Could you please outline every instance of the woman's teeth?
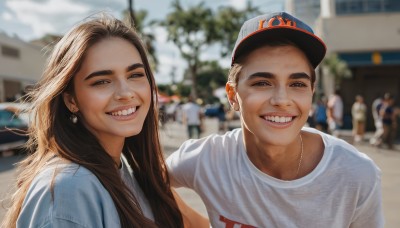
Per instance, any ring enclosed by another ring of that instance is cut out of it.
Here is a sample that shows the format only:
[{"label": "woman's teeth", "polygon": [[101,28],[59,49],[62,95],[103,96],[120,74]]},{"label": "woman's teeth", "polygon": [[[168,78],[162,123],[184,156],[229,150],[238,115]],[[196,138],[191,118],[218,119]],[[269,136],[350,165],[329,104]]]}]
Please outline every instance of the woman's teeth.
[{"label": "woman's teeth", "polygon": [[136,111],[136,107],[132,108],[130,108],[125,110],[121,110],[116,112],[111,112],[111,115],[114,116],[124,116],[129,115],[135,112]]}]

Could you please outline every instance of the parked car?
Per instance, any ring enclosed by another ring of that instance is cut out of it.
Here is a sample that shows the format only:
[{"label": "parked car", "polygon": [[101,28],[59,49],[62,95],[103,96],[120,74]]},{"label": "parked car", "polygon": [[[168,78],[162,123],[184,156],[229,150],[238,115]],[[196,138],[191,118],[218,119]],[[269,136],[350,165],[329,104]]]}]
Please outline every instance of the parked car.
[{"label": "parked car", "polygon": [[0,103],[0,154],[4,151],[13,150],[17,149],[25,143],[28,139],[26,132],[28,128],[29,120],[25,114],[20,114],[20,111],[25,107],[21,104],[17,103]]},{"label": "parked car", "polygon": [[204,107],[204,116],[212,118],[213,117],[218,117],[218,116],[220,113],[219,106],[221,105],[217,104],[212,104],[214,105],[209,104]]}]

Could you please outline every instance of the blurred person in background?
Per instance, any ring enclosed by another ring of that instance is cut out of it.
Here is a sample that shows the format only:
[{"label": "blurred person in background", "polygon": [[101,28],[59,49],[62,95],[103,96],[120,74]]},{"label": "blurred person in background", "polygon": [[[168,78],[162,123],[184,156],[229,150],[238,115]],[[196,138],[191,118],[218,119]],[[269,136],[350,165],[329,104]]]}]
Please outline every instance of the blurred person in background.
[{"label": "blurred person in background", "polygon": [[382,143],[387,144],[387,145],[389,149],[393,149],[393,145],[397,130],[397,119],[394,104],[394,100],[393,96],[389,93],[385,93],[384,96],[382,104],[378,107],[380,118],[381,116],[383,127],[383,133],[378,143],[378,147],[382,145]]},{"label": "blurred person in background", "polygon": [[364,139],[364,137],[366,120],[367,108],[361,95],[357,95],[355,98],[355,102],[352,106],[351,112],[352,116],[353,129],[352,131],[354,139],[353,139],[356,144]]},{"label": "blurred person in background", "polygon": [[222,135],[214,134],[198,140],[188,140],[167,159],[173,187],[188,187],[198,193],[205,203],[212,227],[348,227],[380,228],[384,226],[381,191],[381,172],[371,159],[346,142],[312,128],[304,127],[311,107],[316,82],[315,69],[324,57],[326,50],[324,42],[314,34],[310,27],[298,19],[284,12],[277,12],[252,18],[243,24],[232,55],[232,63],[226,87],[226,92],[232,109],[240,114],[241,128],[230,131]]},{"label": "blurred person in background", "polygon": [[225,105],[221,102],[218,107],[218,113],[217,115],[219,127],[218,128],[219,133],[225,133],[227,128],[226,122],[226,118]]},{"label": "blurred person in background", "polygon": [[188,136],[190,139],[195,138],[200,138],[200,135],[202,131],[202,116],[201,107],[194,101],[193,97],[190,96],[187,103],[182,106],[182,122],[187,128]]},{"label": "blurred person in background", "polygon": [[[129,28],[120,21],[107,15],[100,15],[78,25],[68,32],[56,45],[50,57],[43,76],[35,89],[31,93],[32,100],[30,134],[30,148],[32,152],[21,164],[15,193],[1,227],[44,227],[171,227],[193,227],[208,227],[208,222],[185,205],[171,190],[158,135],[157,99],[152,95],[157,93],[155,82],[142,44],[134,30]],[[178,206],[183,210],[182,215]]]},{"label": "blurred person in background", "polygon": [[318,100],[315,109],[314,116],[316,124],[316,126],[315,128],[323,132],[327,132],[328,127],[327,120],[327,105],[326,107],[327,100],[325,96],[321,96]]},{"label": "blurred person in background", "polygon": [[381,137],[383,133],[384,132],[383,127],[382,119],[379,113],[379,110],[382,106],[383,98],[382,100],[381,96],[377,95],[373,102],[371,106],[371,110],[374,121],[375,131],[374,135],[370,138],[370,144],[375,146],[380,144]]},{"label": "blurred person in background", "polygon": [[339,131],[341,128],[343,124],[343,103],[342,99],[340,95],[340,91],[335,89],[335,93],[330,96],[327,103],[327,113],[328,123],[329,133],[336,137],[339,137]]}]

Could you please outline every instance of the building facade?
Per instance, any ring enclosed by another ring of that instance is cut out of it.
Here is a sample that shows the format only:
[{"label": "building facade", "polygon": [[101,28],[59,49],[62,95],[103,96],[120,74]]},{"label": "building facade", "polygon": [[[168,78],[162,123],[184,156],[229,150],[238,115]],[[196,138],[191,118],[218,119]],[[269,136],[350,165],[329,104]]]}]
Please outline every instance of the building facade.
[{"label": "building facade", "polygon": [[0,33],[0,102],[11,101],[23,94],[26,87],[34,84],[38,81],[42,74],[44,65],[46,60],[46,56],[41,47],[25,42],[17,38],[10,37],[3,33]]},{"label": "building facade", "polygon": [[[326,44],[328,49],[327,55],[336,54],[347,63],[352,73],[351,77],[342,79],[339,87],[344,101],[344,112],[345,128],[351,127],[351,106],[354,101],[354,97],[358,94],[363,96],[368,107],[368,121],[367,128],[371,130],[373,126],[371,111],[371,105],[376,96],[382,96],[385,92],[389,92],[395,96],[397,105],[400,104],[400,20],[400,0],[304,0],[298,1],[292,0],[288,0],[286,4],[294,15],[298,16],[299,18],[312,16],[310,20],[315,20],[314,29],[318,35],[322,37]],[[322,88],[326,95],[332,94],[335,89],[334,79],[331,75],[327,75],[322,73],[320,77]],[[302,11],[298,8],[307,4],[314,6],[313,13],[301,14],[307,10]],[[319,15],[315,16],[318,9],[319,4]]]}]

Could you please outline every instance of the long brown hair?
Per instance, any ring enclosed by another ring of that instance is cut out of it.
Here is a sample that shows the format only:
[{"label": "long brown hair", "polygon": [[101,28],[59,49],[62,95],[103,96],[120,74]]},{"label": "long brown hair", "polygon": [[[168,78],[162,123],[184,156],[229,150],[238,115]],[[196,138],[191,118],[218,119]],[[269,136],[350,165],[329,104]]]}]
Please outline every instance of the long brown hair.
[{"label": "long brown hair", "polygon": [[[2,224],[5,227],[15,227],[27,191],[33,179],[44,166],[46,161],[55,155],[81,165],[91,171],[99,180],[111,196],[117,209],[122,227],[183,227],[182,216],[170,189],[170,184],[159,140],[158,129],[158,113],[156,108],[157,102],[157,89],[143,45],[135,31],[120,21],[110,16],[102,14],[76,26],[58,42],[49,58],[43,76],[29,96],[32,98],[31,112],[30,139],[27,145],[32,152],[25,160],[20,163],[20,173],[17,180],[17,189],[11,200],[11,205]],[[74,124],[69,120],[71,113],[65,105],[62,96],[63,92],[73,92],[73,77],[78,72],[88,50],[94,44],[109,37],[118,37],[126,40],[136,47],[141,56],[152,92],[151,105],[141,132],[137,135],[126,138],[123,153],[133,170],[135,177],[149,202],[155,217],[155,224],[144,216],[135,197],[123,182],[112,158],[100,144],[95,136],[80,123]]]}]

